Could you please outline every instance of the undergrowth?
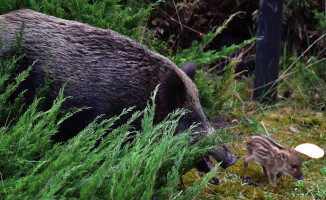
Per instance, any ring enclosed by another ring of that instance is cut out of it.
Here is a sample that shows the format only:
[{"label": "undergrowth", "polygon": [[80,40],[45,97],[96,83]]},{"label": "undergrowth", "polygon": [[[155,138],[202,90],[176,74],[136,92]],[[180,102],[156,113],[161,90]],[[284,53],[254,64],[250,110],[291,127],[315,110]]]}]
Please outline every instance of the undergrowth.
[{"label": "undergrowth", "polygon": [[219,27],[213,27],[211,31],[207,35],[203,36],[201,41],[193,41],[191,47],[182,50],[176,55],[171,58],[176,64],[180,66],[186,62],[194,62],[197,66],[197,73],[195,78],[195,82],[199,91],[200,100],[206,114],[209,118],[222,109],[223,104],[227,102],[227,100],[230,96],[230,94],[235,87],[232,87],[233,80],[243,72],[235,74],[235,67],[241,60],[243,54],[241,53],[236,57],[230,59],[230,61],[224,68],[223,74],[219,76],[214,76],[214,71],[209,66],[216,64],[217,61],[223,58],[227,58],[241,50],[248,45],[259,39],[260,38],[254,38],[244,41],[240,44],[236,45],[234,44],[228,47],[224,46],[220,51],[212,50],[206,50],[206,48],[214,39],[218,35],[223,31],[232,20],[233,18],[241,13],[239,12],[232,15]]},{"label": "undergrowth", "polygon": [[[198,195],[199,199],[299,199],[326,199],[326,157],[319,159],[311,159],[303,155],[299,155],[303,161],[302,168],[305,179],[299,180],[287,175],[283,175],[278,179],[276,187],[271,186],[262,169],[261,165],[254,162],[250,163],[248,171],[245,170],[243,164],[243,158],[246,154],[246,143],[253,134],[262,134],[267,135],[282,145],[288,148],[295,147],[300,144],[305,143],[311,143],[317,145],[325,151],[326,147],[326,117],[325,113],[315,109],[301,102],[281,98],[277,104],[263,107],[257,102],[251,102],[250,99],[243,102],[239,106],[239,102],[229,99],[227,103],[237,105],[232,107],[232,112],[222,110],[221,114],[226,115],[226,120],[232,127],[228,128],[228,134],[238,139],[229,143],[230,149],[240,157],[237,163],[224,170],[219,170],[216,174],[220,180],[220,184],[218,185],[209,182],[206,188]],[[183,176],[183,180],[186,187],[190,186],[194,183],[202,180],[203,174],[194,168]]]},{"label": "undergrowth", "polygon": [[153,6],[158,4],[163,0],[158,0],[156,3],[148,5],[145,0],[139,0],[135,1],[131,0],[124,1],[118,0],[104,0],[98,1],[80,0],[76,1],[66,0],[37,0],[39,1],[31,0],[1,0],[0,9],[0,14],[4,14],[21,8],[27,8],[64,19],[80,21],[100,28],[109,29],[119,32],[120,34],[128,36],[138,41],[140,41],[146,24],[147,18]]},{"label": "undergrowth", "polygon": [[[65,0],[59,1],[40,0],[42,1],[29,0],[15,1],[1,0],[0,14],[4,14],[17,9],[23,8],[27,8],[61,18],[83,22],[98,27],[106,29],[111,29],[136,40],[152,50],[163,53],[181,68],[182,63],[193,62],[197,65],[198,72],[196,76],[195,81],[198,87],[201,101],[208,117],[212,116],[223,107],[222,106],[230,96],[229,92],[235,89],[232,85],[232,81],[235,77],[232,73],[237,63],[241,61],[241,56],[231,59],[229,63],[225,68],[225,72],[221,77],[217,77],[211,72],[210,67],[215,65],[220,59],[224,59],[229,57],[255,41],[257,38],[246,40],[239,44],[225,47],[218,51],[207,48],[210,44],[227,26],[235,17],[244,12],[239,12],[232,14],[220,27],[214,26],[209,33],[202,37],[200,41],[193,41],[191,46],[186,49],[179,49],[175,54],[167,44],[158,40],[152,33],[152,31],[147,29],[147,21],[153,8],[165,1],[159,0],[149,4],[144,0],[135,1],[131,0],[124,1],[116,0],[86,1],[88,0],[74,1]],[[47,79],[47,83],[51,82]]]},{"label": "undergrowth", "polygon": [[[186,114],[185,110],[177,110],[171,114],[159,124],[154,125],[155,105],[154,100],[158,87],[155,91],[145,110],[141,112],[135,112],[127,122],[116,129],[111,128],[117,120],[128,112],[132,112],[132,108],[124,109],[120,115],[98,122],[100,116],[96,119],[75,137],[64,143],[54,145],[50,138],[57,132],[61,123],[75,113],[67,112],[63,116],[59,114],[60,107],[65,100],[63,96],[64,86],[50,109],[43,111],[38,110],[40,99],[36,98],[32,104],[23,109],[23,100],[24,92],[15,97],[11,96],[20,84],[28,75],[33,66],[18,74],[16,73],[21,59],[24,55],[18,57],[13,54],[6,58],[0,58],[0,84],[2,88],[0,98],[1,125],[0,146],[0,176],[1,182],[0,199],[59,199],[63,198],[86,199],[151,199],[155,197],[166,199],[188,199],[195,198],[215,173],[217,166],[208,174],[204,180],[184,189],[180,183],[180,176],[190,169],[200,159],[215,147],[215,142],[218,132],[192,145],[190,134],[194,134],[192,130],[195,125],[181,133],[175,134],[179,119]],[[142,116],[142,123],[141,130],[136,131],[131,123]],[[96,149],[92,150],[98,138],[106,132],[110,132]],[[17,36],[17,43],[12,49],[18,50],[21,45],[22,30]]]},{"label": "undergrowth", "polygon": [[[75,137],[71,139],[66,143],[53,145],[50,140],[50,136],[56,133],[59,125],[65,118],[69,117],[70,113],[63,118],[58,118],[57,112],[64,101],[62,90],[50,110],[43,112],[35,111],[39,101],[37,100],[21,115],[15,124],[2,127],[1,144],[0,143],[2,188],[0,192],[0,196],[10,199],[15,198],[33,198],[46,199],[50,198],[107,199],[151,199],[155,196],[165,198],[189,199],[197,196],[214,174],[214,170],[201,182],[183,191],[179,192],[180,175],[191,168],[199,158],[203,156],[214,147],[214,138],[207,139],[190,146],[189,139],[191,129],[174,136],[174,132],[181,116],[186,112],[182,110],[177,110],[161,123],[154,126],[153,122],[155,105],[149,105],[143,112],[135,112],[126,124],[112,130],[111,126],[123,115],[132,110],[126,108],[120,115],[99,123],[95,121],[89,125]],[[131,123],[140,116],[143,116],[141,131],[134,131]],[[100,146],[91,152],[91,150],[97,139],[106,132],[111,132],[108,136],[104,138]],[[132,136],[132,141],[127,143]]]},{"label": "undergrowth", "polygon": [[[223,199],[326,199],[326,164],[325,157],[319,160],[313,160],[303,157],[303,169],[306,179],[299,181],[284,175],[279,179],[277,187],[266,185],[254,185],[257,183],[268,182],[259,165],[250,164],[248,172],[244,171],[242,158],[234,165],[223,171],[216,168],[205,176],[192,166],[214,146],[213,142],[218,133],[191,146],[189,137],[190,129],[173,137],[179,118],[187,112],[178,109],[159,124],[153,125],[154,110],[153,97],[144,112],[135,112],[127,123],[115,129],[110,128],[121,116],[129,112],[133,112],[131,108],[123,110],[121,115],[99,122],[100,116],[75,137],[65,143],[53,144],[49,138],[58,131],[59,124],[74,113],[69,112],[62,116],[58,114],[61,105],[65,100],[61,92],[50,110],[42,111],[38,110],[46,94],[42,92],[26,110],[23,109],[24,91],[15,98],[11,95],[28,74],[32,67],[18,74],[17,69],[23,56],[16,56],[14,52],[9,58],[0,59],[0,158],[0,198],[59,199],[63,198],[90,199],[206,199],[214,198]],[[257,38],[246,40],[240,44],[224,47],[219,52],[208,48],[215,37],[221,33],[238,13],[232,15],[219,27],[213,27],[209,33],[185,49],[177,48],[176,53],[164,42],[155,37],[152,31],[147,29],[147,21],[153,7],[165,1],[158,1],[154,4],[149,4],[142,0],[138,1],[105,0],[101,1],[67,1],[1,0],[0,14],[24,7],[62,18],[80,21],[98,27],[111,29],[136,40],[152,50],[162,53],[179,66],[186,62],[193,62],[198,66],[195,79],[199,92],[201,103],[208,117],[213,117],[218,111],[226,117],[227,123],[238,125],[221,132],[238,137],[236,141],[231,142],[230,149],[241,157],[246,153],[245,141],[253,134],[266,134],[285,146],[289,147],[308,142],[316,144],[326,150],[325,117],[326,89],[324,53],[324,37],[317,44],[318,48],[314,48],[301,56],[290,36],[284,40],[290,41],[283,45],[282,69],[278,87],[279,93],[278,104],[265,107],[256,102],[251,102],[252,77],[240,80],[235,79],[239,74],[234,74],[234,68],[241,59],[243,48],[254,42]],[[325,33],[326,19],[323,12],[307,9],[303,15],[305,20],[308,13],[313,13],[319,30],[311,30],[299,38],[307,38],[307,45],[313,44],[310,38],[320,33]],[[316,0],[305,0],[299,1],[289,0],[284,2],[288,16],[298,16],[299,11],[307,6],[316,6]],[[216,62],[227,57],[229,61],[219,76],[215,75]],[[105,132],[111,132],[96,150],[91,150],[97,138]],[[142,117],[142,130],[136,131],[131,124],[135,119]],[[212,184],[209,180],[217,174],[220,180],[220,185]],[[251,182],[244,181],[244,176],[250,176]],[[241,52],[234,58],[230,57],[237,52]],[[19,43],[12,48],[19,49]],[[46,84],[43,91],[48,90]],[[300,28],[299,33],[305,32]]]}]

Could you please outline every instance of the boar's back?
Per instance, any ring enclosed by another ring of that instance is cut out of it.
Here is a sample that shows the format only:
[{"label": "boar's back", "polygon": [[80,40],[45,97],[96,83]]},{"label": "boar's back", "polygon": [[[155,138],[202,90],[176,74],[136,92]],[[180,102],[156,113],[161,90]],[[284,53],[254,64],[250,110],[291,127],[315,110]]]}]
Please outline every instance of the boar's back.
[{"label": "boar's back", "polygon": [[5,56],[8,52],[9,43],[13,43],[15,39],[15,32],[19,31],[22,21],[25,21],[22,53],[27,55],[22,64],[22,69],[36,61],[30,75],[17,92],[28,89],[26,100],[27,104],[31,103],[35,95],[35,89],[44,83],[44,78],[46,74],[46,58],[49,52],[49,69],[50,77],[54,80],[51,86],[46,105],[50,107],[57,95],[63,84],[67,82],[64,94],[71,97],[63,104],[63,108],[88,106],[89,110],[81,112],[68,120],[62,125],[63,129],[74,134],[101,114],[105,114],[107,118],[120,113],[123,108],[134,106],[138,109],[143,109],[153,90],[169,71],[174,71],[182,75],[181,70],[166,58],[156,53],[150,51],[136,42],[111,30],[105,30],[74,21],[65,20],[50,16],[26,9],[22,9],[0,16],[3,31],[2,33],[6,48],[0,50],[0,56]]}]

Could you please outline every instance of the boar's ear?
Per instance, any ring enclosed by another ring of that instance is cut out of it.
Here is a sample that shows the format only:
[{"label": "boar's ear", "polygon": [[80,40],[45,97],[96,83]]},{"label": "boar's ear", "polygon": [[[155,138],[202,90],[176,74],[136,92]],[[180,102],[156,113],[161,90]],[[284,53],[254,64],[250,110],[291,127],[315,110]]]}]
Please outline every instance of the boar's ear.
[{"label": "boar's ear", "polygon": [[281,155],[281,159],[282,161],[286,161],[288,159],[288,155],[287,157],[286,153],[282,152]]},{"label": "boar's ear", "polygon": [[183,106],[186,99],[186,89],[183,81],[179,75],[174,71],[170,71],[166,76],[161,83],[159,87],[156,99],[157,110],[156,111],[156,121],[159,122],[162,120],[170,113],[174,110]]},{"label": "boar's ear", "polygon": [[189,78],[193,80],[195,76],[195,69],[196,67],[194,63],[187,63],[183,64],[181,69],[188,75]]}]

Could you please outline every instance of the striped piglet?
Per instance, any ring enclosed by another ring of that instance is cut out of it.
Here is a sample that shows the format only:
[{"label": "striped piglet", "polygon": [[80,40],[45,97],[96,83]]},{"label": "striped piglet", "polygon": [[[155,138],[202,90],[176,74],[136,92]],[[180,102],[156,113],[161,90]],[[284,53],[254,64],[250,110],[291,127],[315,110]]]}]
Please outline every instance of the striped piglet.
[{"label": "striped piglet", "polygon": [[270,138],[264,135],[255,135],[250,138],[247,144],[247,153],[244,160],[244,166],[247,171],[248,167],[248,163],[252,161],[258,162],[262,167],[265,174],[268,178],[270,183],[274,186],[276,186],[277,179],[284,173],[288,174],[300,180],[304,178],[302,171],[302,162],[300,158],[293,148],[290,150],[280,145]]}]

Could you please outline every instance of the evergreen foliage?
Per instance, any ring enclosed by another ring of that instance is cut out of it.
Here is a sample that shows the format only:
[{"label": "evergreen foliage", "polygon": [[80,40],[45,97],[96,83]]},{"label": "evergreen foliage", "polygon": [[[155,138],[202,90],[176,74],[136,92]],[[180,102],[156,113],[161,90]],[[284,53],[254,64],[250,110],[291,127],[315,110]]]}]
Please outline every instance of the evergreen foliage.
[{"label": "evergreen foliage", "polygon": [[320,30],[324,33],[326,32],[326,17],[324,12],[319,12],[316,10],[312,11],[314,12],[315,17],[318,21],[318,26]]},{"label": "evergreen foliage", "polygon": [[[178,110],[161,123],[154,127],[153,122],[155,106],[148,106],[144,111],[144,117],[142,121],[142,131],[134,131],[131,124],[135,119],[141,116],[142,112],[136,112],[127,123],[114,130],[110,128],[121,116],[132,110],[127,108],[119,116],[97,123],[96,120],[76,136],[63,145],[51,145],[48,137],[55,133],[59,125],[67,116],[55,123],[58,111],[63,100],[62,90],[57,100],[51,109],[45,112],[36,112],[37,99],[20,118],[17,124],[3,132],[1,140],[0,151],[2,155],[1,169],[6,169],[1,172],[4,179],[3,189],[0,193],[2,197],[13,198],[33,198],[46,199],[50,198],[105,199],[151,199],[155,196],[170,198],[187,199],[196,196],[215,173],[216,168],[201,182],[188,189],[183,193],[177,191],[181,175],[193,165],[197,159],[213,147],[214,138],[210,138],[190,146],[189,137],[191,129],[175,136],[174,133],[179,119],[186,112]],[[95,143],[96,139],[107,131],[111,132],[94,151],[90,151]],[[126,141],[133,137],[131,142]]]},{"label": "evergreen foliage", "polygon": [[227,58],[243,48],[248,45],[259,39],[260,38],[254,38],[244,41],[239,45],[234,44],[228,47],[223,47],[220,51],[212,50],[206,50],[206,48],[213,39],[225,29],[230,21],[241,12],[239,12],[232,15],[219,27],[213,27],[209,33],[203,37],[201,42],[193,41],[191,47],[187,49],[184,49],[175,56],[171,58],[175,63],[179,66],[186,62],[193,62],[197,65],[199,69],[196,74],[195,82],[199,91],[200,100],[203,107],[207,116],[210,117],[221,109],[223,105],[227,100],[232,90],[230,89],[233,79],[241,73],[234,75],[234,70],[237,63],[240,62],[241,56],[235,59],[232,59],[230,63],[225,67],[224,73],[215,80],[210,76],[205,73],[202,69],[203,66],[208,66],[215,63],[220,59]]},{"label": "evergreen foliage", "polygon": [[99,0],[97,1],[81,0],[76,1],[66,0],[1,0],[0,7],[0,15],[22,8],[27,8],[64,19],[80,21],[100,28],[109,29],[119,32],[120,34],[128,36],[139,41],[141,36],[141,29],[145,26],[147,18],[153,6],[158,4],[163,1],[161,0],[156,1],[156,3],[148,5],[145,0],[137,0],[139,1],[129,0],[124,1],[120,0]]},{"label": "evergreen foliage", "polygon": [[201,42],[196,41],[196,40],[192,42],[191,48],[184,49],[175,56],[170,59],[179,66],[186,62],[194,62],[197,66],[201,67],[204,65],[208,65],[213,63],[222,58],[226,58],[238,51],[247,45],[258,39],[254,38],[246,40],[242,43],[238,45],[232,45],[228,47],[223,47],[220,51],[212,50],[204,50],[214,38],[218,35],[226,28],[228,24],[233,18],[241,13],[241,11],[230,16],[221,26],[217,27],[213,27],[211,31],[207,35],[203,36]]},{"label": "evergreen foliage", "polygon": [[[149,45],[148,47],[156,51],[165,53],[166,56],[172,52],[164,43],[159,41],[146,31],[146,22],[153,7],[164,1],[159,0],[154,3],[149,4],[144,0],[135,1],[131,0],[124,1],[118,0],[107,0],[91,1],[83,0],[79,1],[61,0],[42,0],[38,1],[32,0],[20,0],[18,1],[0,0],[5,2],[0,7],[0,15],[21,8],[27,8],[61,18],[80,21],[97,27],[114,30],[122,34]],[[193,41],[191,47],[181,50],[174,56],[170,56],[170,59],[179,66],[186,62],[193,62],[197,65],[199,70],[204,66],[212,65],[222,58],[227,58],[247,45],[258,39],[256,38],[246,40],[241,44],[224,47],[219,51],[213,50],[207,50],[209,45],[214,39],[218,35],[226,28],[229,22],[243,12],[237,12],[229,17],[220,27],[213,27],[212,30],[199,41]],[[229,94],[224,91],[220,91],[219,88],[230,88],[233,79],[231,73],[224,73],[218,81],[212,81],[210,76],[201,71],[196,74],[195,82],[198,87],[201,101],[208,117],[220,110],[228,98]],[[44,97],[51,81],[48,77],[42,89],[38,89],[38,97]],[[236,62],[229,65],[224,69],[233,71]],[[151,41],[146,41],[149,39],[144,39],[144,31],[147,38],[148,36]],[[39,108],[44,103],[44,99],[42,99]]]},{"label": "evergreen foliage", "polygon": [[[180,185],[180,176],[191,169],[208,151],[215,147],[215,142],[218,132],[192,145],[190,134],[194,134],[191,128],[182,133],[175,135],[175,131],[180,117],[186,114],[186,110],[177,110],[159,124],[153,125],[155,105],[149,104],[143,112],[136,112],[127,123],[115,129],[110,127],[123,115],[133,110],[127,108],[118,116],[99,122],[100,116],[75,137],[62,144],[53,144],[49,138],[57,132],[61,123],[80,109],[61,115],[60,108],[65,99],[63,95],[64,86],[57,99],[49,110],[43,112],[41,109],[51,81],[50,76],[46,77],[45,85],[37,91],[37,96],[32,104],[23,111],[24,91],[12,101],[8,100],[18,86],[27,76],[32,66],[20,74],[16,73],[22,56],[16,56],[22,44],[22,30],[17,36],[17,43],[9,57],[5,59],[0,58],[1,68],[0,80],[1,92],[1,125],[0,163],[2,188],[0,192],[0,198],[30,198],[47,199],[51,198],[102,199],[151,199],[155,197],[174,199],[190,199],[196,197],[216,172],[217,167],[207,174],[203,180],[183,191]],[[118,0],[98,1],[91,4],[86,1],[43,1],[24,0],[4,3],[0,7],[0,13],[6,13],[12,10],[24,7],[63,18],[76,20],[103,28],[110,28],[135,39],[139,38],[141,29],[153,5],[148,6],[142,1],[127,1],[120,5]],[[194,42],[191,48],[182,51],[178,56],[172,59],[178,64],[192,60],[200,67],[210,64],[233,53],[256,39],[247,40],[242,44],[223,48],[221,52],[213,51],[206,51],[205,48],[227,25],[234,15],[220,28],[215,27],[201,42]],[[206,112],[211,113],[223,104],[227,97],[226,88],[234,77],[232,72],[236,62],[231,62],[226,69],[225,76],[218,81],[212,81],[204,76],[204,72],[200,70],[195,80],[200,92],[201,100],[207,100]],[[131,123],[139,117],[143,117],[141,130],[136,132]],[[90,151],[98,138],[106,132],[111,132],[103,140],[97,149]],[[216,93],[222,91],[222,101],[217,101]]]},{"label": "evergreen foliage", "polygon": [[[9,59],[0,59],[0,95],[1,93],[0,100],[0,125],[4,125],[8,126],[17,116],[17,115],[21,113],[23,106],[24,99],[23,95],[25,91],[20,94],[13,100],[9,101],[10,97],[19,85],[28,75],[31,67],[24,71],[19,74],[17,73],[19,66],[19,64],[24,55],[17,56],[16,54],[21,50],[23,33],[24,23],[23,23],[19,33],[16,33],[16,43],[9,46],[10,51],[9,55]],[[1,28],[0,33],[1,35]]]},{"label": "evergreen foliage", "polygon": [[[185,188],[180,177],[186,172],[210,150],[216,146],[214,142],[217,136],[222,136],[217,132],[193,145],[191,140],[192,128],[176,135],[175,130],[181,116],[188,112],[184,110],[177,110],[159,124],[153,125],[155,105],[153,104],[156,91],[144,112],[135,112],[128,122],[115,129],[112,128],[115,122],[126,113],[133,112],[132,108],[124,109],[121,115],[105,120],[100,120],[101,115],[75,137],[64,143],[55,144],[49,139],[56,132],[63,121],[82,108],[75,108],[61,113],[60,107],[65,100],[63,95],[64,85],[50,110],[41,110],[51,82],[51,77],[47,76],[44,85],[38,89],[34,102],[30,106],[24,105],[24,91],[17,95],[13,95],[22,81],[27,77],[33,66],[21,72],[17,71],[23,56],[18,54],[22,46],[22,28],[16,37],[17,42],[11,46],[11,54],[6,58],[0,58],[0,199],[157,199],[195,199],[204,188],[205,198],[278,198],[310,196],[323,199],[326,193],[323,187],[325,176],[324,160],[318,161],[311,167],[311,160],[306,159],[303,166],[307,176],[312,175],[308,181],[294,181],[285,177],[285,183],[276,188],[265,186],[254,187],[242,181],[245,176],[241,163],[237,163],[226,172],[223,185],[206,187],[208,182],[216,172],[217,166],[202,179],[198,179]],[[238,13],[233,15],[220,27],[215,27],[199,41],[194,41],[188,49],[179,49],[175,55],[169,45],[154,37],[153,32],[146,29],[151,9],[164,0],[159,0],[154,4],[149,5],[147,0],[20,0],[0,0],[0,15],[21,8],[28,8],[65,19],[81,21],[97,27],[111,29],[145,44],[150,48],[167,56],[179,66],[186,62],[194,62],[198,65],[195,81],[199,91],[201,103],[207,115],[211,116],[221,109],[223,105],[229,98],[233,88],[233,80],[238,74],[234,74],[234,69],[241,56],[231,60],[220,77],[209,73],[208,68],[216,64],[217,60],[228,58],[258,38],[253,38],[245,41],[241,44],[223,48],[218,51],[209,49],[212,40],[226,28],[228,24]],[[244,103],[240,111],[249,114],[245,126],[251,130],[242,129],[234,131],[242,138],[249,137],[254,129],[266,132],[281,138],[293,145],[302,140],[314,142],[322,146],[325,139],[323,113],[316,113],[310,120],[305,117],[313,115],[301,108],[293,112],[291,107],[285,110],[273,109],[273,116],[259,106],[251,109]],[[290,43],[285,47],[283,61],[296,63],[288,75],[293,74],[294,79],[284,81],[279,86],[293,84],[293,88],[300,92],[306,107],[312,105],[319,110],[325,110],[326,96],[326,72],[323,60],[325,41],[320,39],[320,45],[308,56],[298,59],[298,56],[286,58],[292,46],[295,53],[302,51],[297,39],[299,34],[287,31]],[[303,37],[309,46],[313,37],[326,31],[326,18],[322,10],[306,9],[320,7],[316,0],[285,0],[285,16],[295,18],[293,29],[300,32],[309,30]],[[304,29],[297,25],[299,21],[311,20],[311,16],[315,16],[316,22]],[[142,118],[142,128],[136,131],[131,123],[138,118]],[[243,155],[243,141],[232,148],[239,155]],[[93,149],[95,142],[105,133],[109,133],[97,148]],[[298,132],[290,133],[287,125],[293,127],[293,123],[299,127]],[[227,119],[237,121],[241,115]],[[259,178],[256,174],[251,174],[252,179]],[[0,36],[0,48],[4,47]],[[312,25],[320,28],[315,32]],[[268,121],[265,126],[262,120]],[[293,187],[299,190],[293,191]]]},{"label": "evergreen foliage", "polygon": [[[11,106],[9,98],[18,86],[27,76],[32,66],[20,74],[16,74],[21,58],[11,54],[9,58],[0,58],[1,68],[0,67],[1,93],[0,110],[2,116],[6,116],[4,113],[15,107],[19,108],[14,117],[1,118],[0,153],[0,178],[1,184],[0,199],[60,199],[64,198],[75,199],[151,199],[155,197],[174,199],[187,199],[196,197],[216,172],[217,167],[210,172],[204,180],[180,192],[180,176],[190,169],[201,158],[210,150],[215,147],[215,142],[218,132],[192,145],[190,134],[194,134],[191,128],[175,136],[175,132],[179,119],[187,112],[183,110],[177,110],[160,123],[156,125],[153,124],[155,107],[153,103],[157,89],[154,92],[151,102],[143,112],[135,112],[127,123],[113,130],[112,125],[123,115],[132,111],[132,108],[124,109],[121,115],[99,122],[101,115],[76,136],[65,143],[59,144],[53,144],[49,138],[58,131],[60,124],[75,113],[68,112],[63,116],[59,115],[59,110],[65,99],[63,95],[64,86],[50,109],[45,111],[38,110],[41,99],[37,99],[23,111],[22,106],[24,93],[20,94]],[[136,132],[131,123],[139,117],[143,117],[141,130]],[[108,132],[108,136],[104,138],[98,148],[92,149],[99,137]]]},{"label": "evergreen foliage", "polygon": [[[44,107],[47,94],[48,95],[51,83],[53,82],[53,80],[50,76],[49,69],[49,65],[50,59],[49,59],[51,48],[50,48],[47,55],[46,60],[46,77],[44,79],[44,85],[36,89],[36,97],[40,99],[40,102],[38,106],[41,111]],[[72,111],[70,108],[69,111]],[[73,109],[75,109],[74,107]]]}]

